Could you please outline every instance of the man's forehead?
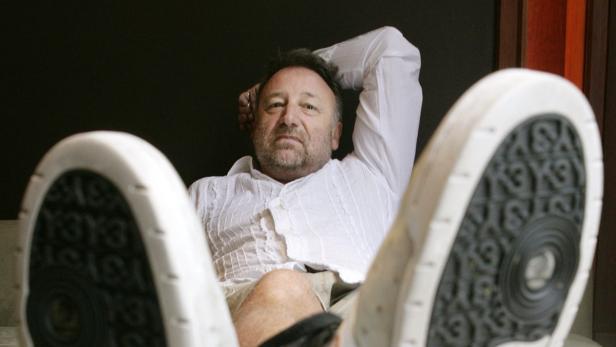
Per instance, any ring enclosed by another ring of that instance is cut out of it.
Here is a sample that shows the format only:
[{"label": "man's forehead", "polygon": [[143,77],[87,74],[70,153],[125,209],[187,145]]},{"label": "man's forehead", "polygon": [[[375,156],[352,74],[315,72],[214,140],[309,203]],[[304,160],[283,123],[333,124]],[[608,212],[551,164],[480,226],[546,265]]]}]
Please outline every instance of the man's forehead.
[{"label": "man's forehead", "polygon": [[268,80],[263,88],[266,96],[275,96],[275,94],[288,92],[290,88],[306,97],[317,97],[323,93],[331,93],[333,96],[333,92],[329,86],[321,76],[313,70],[299,66],[293,66],[284,68],[278,71]]},{"label": "man's forehead", "polygon": [[[273,91],[270,93],[266,93],[268,94],[263,96],[270,98],[279,97],[287,97],[289,93],[282,91]],[[300,96],[308,98],[315,98],[320,99],[320,97],[319,96],[307,91],[304,91],[299,93]]]}]

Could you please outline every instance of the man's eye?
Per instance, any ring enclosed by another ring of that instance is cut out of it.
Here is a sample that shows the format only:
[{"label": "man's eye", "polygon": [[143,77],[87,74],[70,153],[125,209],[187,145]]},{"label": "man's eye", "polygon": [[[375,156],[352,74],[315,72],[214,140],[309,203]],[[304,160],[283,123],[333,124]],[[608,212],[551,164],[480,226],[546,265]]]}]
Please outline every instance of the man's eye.
[{"label": "man's eye", "polygon": [[315,105],[309,104],[304,104],[304,108],[305,108],[309,110],[318,110],[317,107],[313,106]]},{"label": "man's eye", "polygon": [[281,102],[273,102],[268,105],[268,109],[276,108],[278,107],[282,107],[285,105]]}]

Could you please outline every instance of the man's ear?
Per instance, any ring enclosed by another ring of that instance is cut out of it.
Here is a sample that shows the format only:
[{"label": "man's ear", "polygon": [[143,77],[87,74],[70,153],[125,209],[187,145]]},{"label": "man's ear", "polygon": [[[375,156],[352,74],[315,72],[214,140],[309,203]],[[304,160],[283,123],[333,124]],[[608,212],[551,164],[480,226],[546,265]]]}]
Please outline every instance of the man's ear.
[{"label": "man's ear", "polygon": [[331,147],[332,151],[334,151],[338,149],[341,135],[342,131],[342,122],[338,121],[336,121],[336,125],[333,127],[332,132],[331,143]]}]

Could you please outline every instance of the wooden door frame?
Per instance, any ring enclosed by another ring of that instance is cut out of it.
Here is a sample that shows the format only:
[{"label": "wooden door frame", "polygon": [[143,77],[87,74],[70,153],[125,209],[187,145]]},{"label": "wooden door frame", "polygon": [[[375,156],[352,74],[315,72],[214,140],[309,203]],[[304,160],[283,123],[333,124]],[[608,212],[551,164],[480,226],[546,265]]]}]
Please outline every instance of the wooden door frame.
[{"label": "wooden door frame", "polygon": [[[607,0],[500,0],[497,67],[501,68],[514,67],[527,67],[557,73],[569,79],[584,91],[595,113],[602,136],[604,152],[604,170],[605,184],[603,212],[595,260],[593,316],[593,338],[604,347],[616,347],[616,321],[613,317],[616,310],[616,273],[609,265],[616,263],[616,234],[610,231],[616,229],[616,213],[612,217],[605,211],[613,211],[616,207],[616,183],[611,184],[609,178],[616,176],[616,153],[613,157],[607,150],[616,147],[616,101],[606,100],[608,88],[610,93],[616,95],[616,66],[611,66],[608,70],[608,52],[616,59],[616,4]],[[554,38],[554,31],[548,33],[544,28],[550,25],[563,28],[565,32],[558,32],[561,36]],[[528,16],[538,15],[548,13],[547,18],[541,23]],[[529,43],[529,31],[534,41]],[[554,56],[554,51],[561,52],[560,56]],[[554,40],[561,45],[554,48]],[[612,38],[608,42],[608,33],[612,34]],[[542,45],[542,40],[551,45]],[[559,16],[549,15],[560,12]],[[545,20],[552,21],[546,24]]]},{"label": "wooden door frame", "polygon": [[585,91],[596,113],[601,126],[604,158],[604,186],[603,211],[595,261],[596,270],[595,275],[593,317],[593,338],[604,347],[611,347],[616,346],[616,320],[614,316],[616,309],[616,272],[613,267],[616,262],[616,214],[612,212],[616,209],[616,182],[611,178],[616,176],[616,116],[616,86],[616,2],[607,0],[594,0],[594,6],[589,13],[594,19],[594,31],[589,39],[592,50],[586,54],[590,57],[591,66],[587,69],[587,83],[585,87]]}]

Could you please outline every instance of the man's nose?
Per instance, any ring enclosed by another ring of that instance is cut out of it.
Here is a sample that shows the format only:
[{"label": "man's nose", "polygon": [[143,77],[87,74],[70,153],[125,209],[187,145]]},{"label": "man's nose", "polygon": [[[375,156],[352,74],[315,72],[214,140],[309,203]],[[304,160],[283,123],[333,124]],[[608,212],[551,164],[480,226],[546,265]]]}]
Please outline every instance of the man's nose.
[{"label": "man's nose", "polygon": [[288,126],[297,125],[299,118],[300,107],[298,105],[288,104],[284,109],[282,114],[281,115],[280,119],[280,123]]}]

